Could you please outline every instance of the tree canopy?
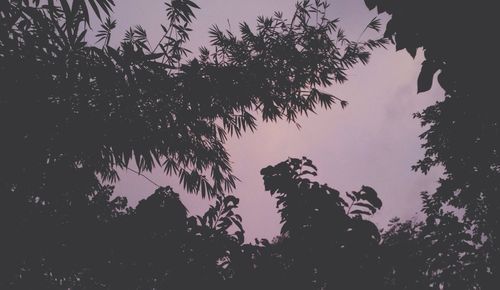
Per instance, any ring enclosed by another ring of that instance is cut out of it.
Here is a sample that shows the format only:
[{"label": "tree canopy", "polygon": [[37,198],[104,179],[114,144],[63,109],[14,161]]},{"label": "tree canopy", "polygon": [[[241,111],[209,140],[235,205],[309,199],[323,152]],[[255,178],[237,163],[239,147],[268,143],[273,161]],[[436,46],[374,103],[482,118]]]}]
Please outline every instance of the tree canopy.
[{"label": "tree canopy", "polygon": [[[165,3],[166,20],[161,38],[155,43],[141,26],[130,27],[119,42],[112,41],[117,23],[113,18],[114,0],[12,0],[0,2],[0,132],[2,136],[0,151],[0,269],[0,287],[7,289],[449,289],[493,289],[498,284],[500,264],[500,211],[499,118],[492,95],[492,74],[481,74],[496,64],[497,57],[475,41],[464,40],[464,35],[484,39],[484,35],[492,35],[491,10],[466,2],[365,0],[367,7],[391,15],[383,38],[364,41],[351,41],[339,26],[339,20],[327,18],[328,2],[303,0],[297,4],[289,20],[280,11],[269,17],[258,17],[255,29],[242,22],[237,33],[214,26],[209,30],[210,44],[195,53],[186,49],[198,4],[189,0],[172,0]],[[276,208],[281,218],[281,234],[272,240],[245,241],[243,219],[238,213],[239,198],[229,193],[237,185],[225,141],[257,129],[258,120],[296,122],[298,117],[338,104],[345,108],[347,101],[322,91],[324,87],[347,81],[349,70],[357,64],[367,64],[371,51],[388,43],[388,39],[414,57],[422,47],[425,59],[417,83],[419,93],[431,89],[435,75],[447,98],[415,115],[427,129],[421,136],[426,155],[413,168],[425,172],[441,164],[446,171],[435,194],[421,193],[425,220],[393,220],[384,231],[369,219],[383,207],[377,192],[370,186],[344,193],[315,180],[319,170],[308,157],[290,158],[261,170],[265,188],[276,200]],[[112,184],[119,179],[118,170],[133,167],[140,174],[158,168],[178,177],[186,191],[213,199],[206,213],[192,216],[171,187],[160,187],[134,207],[129,206],[126,198],[114,195]],[[375,17],[366,28],[378,31],[381,24]]]},{"label": "tree canopy", "polygon": [[[314,216],[315,209],[291,207],[292,213],[283,216],[284,226],[282,242],[259,241],[245,245],[241,218],[235,211],[239,201],[236,197],[223,194],[235,188],[236,177],[232,174],[229,156],[224,146],[228,136],[239,136],[246,131],[256,129],[257,118],[267,121],[285,120],[294,123],[299,115],[314,112],[318,107],[329,108],[337,102],[344,108],[348,102],[321,91],[322,87],[347,81],[347,71],[358,63],[366,64],[372,49],[383,46],[387,40],[350,41],[338,26],[338,19],[326,18],[327,2],[299,1],[290,21],[279,12],[270,17],[258,17],[256,30],[242,22],[238,35],[215,26],[210,30],[211,44],[195,55],[185,48],[198,5],[190,0],[173,0],[166,3],[167,24],[162,25],[164,36],[153,45],[142,26],[131,27],[116,47],[111,40],[116,23],[112,18],[113,0],[38,1],[14,0],[0,3],[0,78],[3,86],[0,98],[0,130],[3,134],[0,171],[2,248],[2,286],[11,289],[147,289],[168,288],[199,289],[202,285],[209,288],[245,288],[243,281],[266,285],[265,278],[276,273],[276,286],[293,282],[308,283],[305,277],[314,277],[315,288],[328,282],[325,275],[333,270],[324,265],[308,262],[306,276],[292,278],[298,269],[288,269],[293,260],[305,255],[297,249],[286,250],[286,259],[281,248],[302,238],[288,236],[307,221],[319,234],[323,221]],[[202,216],[189,216],[177,193],[168,187],[160,188],[134,208],[129,207],[125,198],[112,196],[114,187],[104,184],[118,180],[117,168],[127,168],[133,163],[140,173],[160,166],[168,174],[177,175],[187,191],[214,198],[215,204]],[[299,198],[316,203],[326,198],[333,202],[322,206],[322,214],[335,213],[342,225],[330,231],[338,249],[340,239],[334,233],[337,229],[342,237],[361,241],[350,250],[353,259],[365,259],[363,252],[376,246],[379,237],[376,226],[361,219],[382,206],[371,187],[352,194],[355,210],[344,212],[345,201],[339,197],[332,199],[326,195],[335,190],[323,187]],[[307,187],[308,181],[292,174],[286,182]],[[313,166],[310,160],[291,159],[287,164],[302,162],[304,166]],[[95,32],[92,14],[103,22]],[[295,193],[281,189],[279,200]],[[379,23],[374,20],[368,27],[377,30]],[[306,245],[313,250],[314,238]],[[289,207],[280,201],[285,213]],[[91,42],[93,32],[97,43]],[[321,266],[321,276],[315,274]]]},{"label": "tree canopy", "polygon": [[[260,17],[255,32],[245,23],[240,24],[240,36],[214,26],[210,31],[211,45],[192,58],[185,47],[197,4],[187,0],[175,0],[166,3],[167,24],[163,25],[164,35],[156,45],[151,44],[144,29],[139,26],[129,29],[118,47],[112,47],[110,40],[116,22],[110,19],[113,0],[72,1],[62,0],[44,3],[39,1],[6,1],[1,7],[2,23],[0,77],[5,85],[1,100],[1,130],[6,136],[2,152],[2,178],[7,188],[19,187],[31,180],[41,185],[40,178],[51,166],[76,168],[93,172],[104,181],[118,180],[117,168],[126,168],[132,160],[140,173],[160,166],[168,174],[178,175],[186,190],[213,197],[234,188],[236,179],[231,170],[229,155],[224,147],[227,138],[255,128],[258,114],[265,121],[281,119],[294,122],[298,115],[312,112],[319,106],[329,108],[337,101],[344,107],[347,102],[318,90],[322,86],[346,81],[346,71],[358,62],[367,63],[370,49],[384,45],[384,39],[359,43],[348,40],[337,26],[337,19],[326,19],[327,4],[319,1],[298,3],[292,19],[287,21],[280,12],[271,17]],[[91,34],[89,10],[101,17],[107,16],[96,34],[99,44],[88,44],[87,37]]]},{"label": "tree canopy", "polygon": [[478,268],[485,275],[479,279],[487,289],[498,283],[500,267],[500,214],[500,155],[500,116],[497,111],[498,103],[493,94],[495,90],[494,72],[498,62],[498,54],[489,51],[489,40],[496,31],[492,3],[481,5],[471,1],[404,1],[364,0],[369,9],[377,8],[379,13],[385,12],[391,15],[384,34],[396,44],[396,49],[406,49],[414,58],[418,49],[422,48],[425,59],[422,64],[417,84],[419,93],[431,89],[434,77],[445,91],[445,99],[414,115],[427,129],[421,136],[426,154],[413,168],[426,173],[434,166],[444,166],[445,175],[435,193],[429,197],[445,211],[451,207],[464,211],[463,219],[473,236],[467,240],[489,253],[486,258],[477,254],[477,258],[487,265],[487,270]]},{"label": "tree canopy", "polygon": [[275,197],[282,219],[282,235],[274,241],[259,240],[245,244],[241,218],[237,213],[239,199],[232,195],[218,196],[206,213],[200,216],[190,216],[176,193],[170,187],[160,188],[133,208],[128,207],[125,199],[112,196],[112,186],[99,187],[86,196],[74,194],[61,201],[64,205],[49,207],[34,200],[27,200],[15,193],[2,195],[0,225],[2,229],[2,267],[7,270],[2,277],[2,286],[11,289],[199,289],[203,287],[211,289],[254,289],[258,288],[287,289],[299,286],[308,289],[321,289],[339,287],[346,289],[359,289],[366,286],[383,285],[378,271],[380,234],[376,226],[365,218],[381,208],[382,204],[375,190],[364,185],[361,190],[341,195],[337,190],[308,178],[317,175],[316,168],[310,159],[291,158],[274,166],[265,167],[261,172],[267,190]]}]

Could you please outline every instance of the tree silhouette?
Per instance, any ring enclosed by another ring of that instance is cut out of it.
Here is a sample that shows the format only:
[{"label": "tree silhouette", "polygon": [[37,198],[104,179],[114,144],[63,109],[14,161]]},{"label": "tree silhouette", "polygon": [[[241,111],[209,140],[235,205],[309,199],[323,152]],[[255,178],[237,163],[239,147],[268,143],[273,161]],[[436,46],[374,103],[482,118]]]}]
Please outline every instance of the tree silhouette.
[{"label": "tree silhouette", "polygon": [[380,239],[379,231],[375,225],[362,217],[369,216],[382,207],[382,203],[373,189],[364,185],[360,191],[345,194],[351,201],[347,202],[338,191],[326,185],[311,181],[309,177],[317,175],[317,169],[309,158],[298,159],[292,158],[276,165],[267,167],[261,171],[266,189],[277,198],[277,206],[282,218],[282,234],[285,238],[282,243],[283,255],[287,261],[288,286],[283,288],[297,287],[297,289],[361,289],[368,286],[381,285],[377,269],[378,259],[378,246]]},{"label": "tree silhouette", "polygon": [[[345,81],[347,69],[359,62],[367,63],[370,48],[385,44],[384,39],[367,43],[353,42],[338,34],[337,21],[325,18],[327,3],[306,1],[297,4],[297,9],[291,21],[286,21],[280,13],[268,18],[259,17],[257,30],[253,32],[245,22],[240,25],[241,39],[214,26],[211,30],[211,49],[203,48],[197,58],[185,59],[189,51],[184,47],[197,4],[187,0],[167,2],[167,25],[163,27],[165,35],[155,46],[150,44],[145,30],[138,26],[129,30],[118,47],[109,46],[115,21],[107,18],[96,35],[102,46],[88,45],[85,35],[90,34],[87,2],[60,0],[43,4],[38,1],[8,1],[1,6],[2,23],[0,76],[5,85],[1,101],[1,132],[7,137],[2,146],[2,182],[8,189],[32,182],[43,188],[39,180],[48,165],[89,169],[108,182],[118,179],[117,168],[127,168],[132,159],[140,173],[160,166],[168,174],[176,174],[189,192],[200,192],[202,196],[213,196],[234,188],[236,178],[232,175],[228,154],[224,147],[227,136],[256,129],[256,115],[260,113],[264,121],[283,119],[293,122],[298,115],[314,111],[317,106],[329,107],[338,100],[345,107],[345,101],[319,91],[317,87]],[[109,16],[113,1],[87,1],[99,17],[100,9]]]},{"label": "tree silhouette", "polygon": [[101,271],[104,265],[103,261],[110,259],[113,233],[115,229],[116,221],[126,214],[126,200],[120,197],[112,198],[112,187],[99,187],[86,194],[79,192],[68,192],[67,199],[58,199],[58,202],[48,202],[36,197],[27,198],[17,193],[3,193],[2,198],[1,222],[2,236],[2,269],[4,269],[1,282],[2,288],[11,289],[58,289],[68,285],[76,286],[80,283],[89,283],[93,281],[82,279],[88,276],[93,277]]},{"label": "tree silhouette", "polygon": [[485,272],[484,265],[477,257],[480,252],[480,244],[474,242],[470,227],[459,219],[454,212],[443,210],[440,204],[427,193],[421,193],[424,205],[424,211],[427,216],[424,222],[406,221],[402,222],[399,218],[392,219],[387,230],[382,235],[382,252],[385,282],[384,289],[482,289],[487,286],[483,282]]},{"label": "tree silhouette", "polygon": [[[499,148],[500,140],[500,115],[496,112],[497,102],[493,96],[495,82],[491,73],[498,62],[498,55],[494,53],[485,53],[485,46],[477,44],[484,39],[486,44],[495,32],[493,7],[487,4],[479,5],[470,1],[404,1],[364,0],[369,9],[377,8],[379,13],[386,12],[391,15],[384,34],[396,44],[396,49],[406,49],[414,58],[418,48],[422,48],[425,56],[418,79],[418,92],[430,90],[435,74],[446,95],[445,99],[415,115],[427,129],[420,137],[424,141],[423,146],[426,150],[424,158],[418,162],[414,169],[427,173],[433,166],[442,165],[446,174],[432,198],[444,207],[450,206],[464,210],[463,222],[469,224],[476,244],[482,244],[484,250],[490,251],[485,260],[478,252],[477,258],[487,265],[487,270],[481,280],[488,288],[499,283],[500,259],[499,225],[500,200],[499,196],[500,166]],[[475,41],[469,41],[465,39],[472,36]]]},{"label": "tree silhouette", "polygon": [[[381,276],[377,268],[379,264],[379,232],[375,225],[364,219],[382,206],[374,190],[364,186],[361,191],[348,193],[349,204],[333,188],[308,180],[307,175],[316,175],[316,169],[309,159],[290,159],[262,170],[266,187],[275,196],[283,221],[282,235],[273,241],[258,240],[253,244],[244,244],[241,217],[235,212],[240,201],[234,196],[219,196],[203,216],[189,216],[177,193],[168,187],[158,189],[134,208],[127,207],[126,198],[112,198],[113,187],[100,187],[87,194],[71,194],[62,205],[46,204],[35,199],[27,200],[17,194],[4,195],[1,224],[4,237],[2,241],[2,264],[6,270],[2,276],[2,286],[11,289],[197,289],[205,287],[212,289],[255,289],[255,287],[281,289],[300,286],[309,289],[320,289],[338,287],[345,289],[359,289],[368,285],[381,285]],[[357,275],[363,275],[363,280],[356,280]]]},{"label": "tree silhouette", "polygon": [[[152,44],[142,26],[131,27],[116,47],[111,37],[117,21],[112,19],[113,0],[37,1],[8,0],[0,3],[0,78],[3,84],[0,99],[0,131],[2,135],[0,175],[2,250],[2,289],[155,289],[162,288],[189,289],[230,287],[242,281],[244,264],[232,261],[252,261],[248,253],[261,253],[260,261],[272,261],[276,255],[273,249],[243,243],[242,219],[233,211],[239,200],[222,194],[234,188],[236,177],[232,174],[229,157],[224,145],[229,136],[240,136],[243,132],[256,129],[257,116],[266,121],[286,120],[294,123],[299,115],[313,112],[319,107],[330,108],[336,101],[344,108],[346,101],[320,91],[320,87],[347,80],[347,70],[359,63],[366,63],[373,48],[385,45],[385,39],[356,42],[347,39],[337,25],[338,20],[326,18],[327,2],[298,2],[292,19],[287,21],[280,12],[271,17],[260,17],[255,31],[243,22],[240,26],[240,37],[216,27],[210,29],[211,45],[194,57],[185,47],[197,4],[188,0],[173,0],[166,3],[167,24],[163,25],[164,35],[158,43]],[[158,167],[178,177],[186,190],[217,199],[214,206],[202,217],[188,217],[186,210],[171,188],[160,188],[134,209],[127,206],[126,198],[112,198],[113,187],[101,185],[119,179],[117,169],[130,167],[133,162],[139,173]],[[96,31],[92,31],[91,14],[103,21]],[[90,34],[96,34],[97,44],[89,44]],[[283,265],[280,258],[276,270]]]},{"label": "tree silhouette", "polygon": [[[210,29],[210,45],[195,55],[185,47],[198,4],[188,0],[173,0],[166,3],[167,24],[162,25],[164,36],[154,44],[140,25],[130,28],[117,46],[112,39],[116,21],[112,17],[113,0],[35,1],[8,0],[0,3],[0,77],[3,89],[0,99],[1,164],[0,169],[1,289],[481,289],[493,289],[498,282],[500,259],[500,224],[499,118],[492,93],[492,74],[479,74],[494,65],[497,56],[483,53],[484,47],[473,41],[463,41],[464,35],[492,35],[491,19],[480,6],[454,2],[366,0],[367,6],[392,15],[384,35],[415,58],[418,47],[424,49],[425,59],[417,82],[419,93],[431,89],[434,75],[447,94],[446,99],[416,115],[428,129],[422,136],[427,155],[414,168],[426,172],[433,166],[444,165],[446,172],[435,194],[422,193],[426,220],[421,222],[394,220],[383,233],[368,219],[383,206],[375,190],[368,186],[343,194],[331,187],[312,180],[318,170],[308,158],[292,158],[261,170],[266,188],[275,199],[282,222],[281,235],[270,241],[263,239],[245,243],[241,217],[237,213],[239,199],[226,193],[234,189],[237,178],[232,173],[225,140],[256,129],[257,120],[296,122],[298,117],[335,104],[345,107],[348,102],[321,91],[322,87],[346,81],[348,70],[358,63],[367,64],[371,50],[385,45],[385,38],[360,42],[346,39],[336,20],[325,17],[328,5],[325,1],[300,1],[289,21],[279,12],[270,17],[258,17],[255,30],[241,22],[238,34],[215,26]],[[113,187],[104,184],[118,180],[118,170],[134,166],[140,174],[158,168],[178,177],[186,190],[213,199],[213,204],[204,215],[191,216],[171,187],[161,187],[132,209],[125,198],[113,196]],[[92,30],[92,12],[102,22]],[[366,28],[379,30],[375,19]],[[90,34],[95,34],[97,43],[90,44]]]}]

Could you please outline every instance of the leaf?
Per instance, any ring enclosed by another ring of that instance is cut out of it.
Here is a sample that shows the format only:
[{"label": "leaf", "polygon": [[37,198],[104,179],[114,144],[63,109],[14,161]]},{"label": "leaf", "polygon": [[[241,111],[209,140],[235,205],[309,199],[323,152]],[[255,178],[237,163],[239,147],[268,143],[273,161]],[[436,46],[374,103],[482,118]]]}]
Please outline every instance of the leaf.
[{"label": "leaf", "polygon": [[427,91],[432,87],[433,77],[436,72],[439,68],[437,65],[427,60],[426,60],[422,63],[422,67],[420,73],[418,77],[418,92],[416,93],[419,93]]},{"label": "leaf", "polygon": [[194,8],[199,9],[201,8],[195,3],[189,0],[186,0],[187,5],[188,5]]},{"label": "leaf", "polygon": [[[95,0],[88,0],[90,4],[91,5],[94,12],[98,18],[100,20],[101,20],[101,16],[99,10],[99,9],[95,1],[97,1]],[[100,0],[97,0],[98,1]]]},{"label": "leaf", "polygon": [[360,210],[354,210],[349,213],[354,214],[367,215],[371,215],[371,213],[366,211]]},{"label": "leaf", "polygon": [[364,0],[365,4],[369,10],[371,10],[375,8],[376,6],[376,1],[374,0]]},{"label": "leaf", "polygon": [[150,53],[152,54],[148,54],[144,56],[144,60],[149,60],[147,61],[155,60],[163,56],[165,54],[161,53]]},{"label": "leaf", "polygon": [[80,43],[85,38],[87,31],[88,30],[83,30],[85,31],[82,31],[80,35],[79,34],[76,40],[75,43]]},{"label": "leaf", "polygon": [[341,100],[340,105],[341,103],[341,108],[344,109],[345,109],[345,108],[348,104],[348,102],[344,100]]},{"label": "leaf", "polygon": [[346,194],[352,201],[356,200],[354,195],[353,195],[348,192],[346,192]]},{"label": "leaf", "polygon": [[244,242],[244,231],[237,231],[233,234],[235,234],[238,240],[239,244],[243,244]]},{"label": "leaf", "polygon": [[66,19],[66,29],[69,30],[70,28],[70,26],[68,22],[72,22],[72,17],[73,15],[68,3],[67,0],[60,0],[61,5],[63,9]]},{"label": "leaf", "polygon": [[237,226],[239,230],[243,232],[243,227],[240,221],[236,218],[231,218],[232,222]]},{"label": "leaf", "polygon": [[232,206],[237,207],[238,203],[239,203],[239,199],[232,195],[227,195],[229,196],[224,197],[223,202],[225,207]]},{"label": "leaf", "polygon": [[304,170],[299,174],[298,175],[298,176],[307,175],[307,174],[315,176],[317,176],[317,173],[313,171]]},{"label": "leaf", "polygon": [[367,27],[370,29],[375,30],[377,32],[381,31],[380,30],[381,24],[380,18],[379,20],[377,17],[374,17],[370,22]]},{"label": "leaf", "polygon": [[[316,172],[318,169],[313,163],[310,159],[307,159],[306,157],[302,157],[304,158],[302,159],[306,161],[302,164],[305,166],[306,166],[313,168]],[[317,174],[312,174],[315,175]]]},{"label": "leaf", "polygon": [[370,204],[361,202],[357,202],[355,203],[354,204],[354,205],[364,207],[370,210],[373,215],[376,211],[376,209]]},{"label": "leaf", "polygon": [[382,206],[382,202],[378,197],[378,195],[376,191],[372,188],[368,186],[364,186],[363,184],[361,191],[362,193],[360,196],[362,199],[367,201],[371,203],[372,205],[378,209],[380,209]]}]

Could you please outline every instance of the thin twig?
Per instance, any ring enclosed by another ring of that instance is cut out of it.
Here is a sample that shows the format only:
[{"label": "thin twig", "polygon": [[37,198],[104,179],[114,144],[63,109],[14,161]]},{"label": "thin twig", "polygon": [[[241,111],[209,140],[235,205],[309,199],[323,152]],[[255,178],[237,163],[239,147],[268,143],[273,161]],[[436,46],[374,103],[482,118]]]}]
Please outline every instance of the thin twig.
[{"label": "thin twig", "polygon": [[135,170],[128,167],[125,167],[126,169],[131,171],[143,177],[151,183],[158,187],[162,187],[161,186],[143,174],[138,171]]}]

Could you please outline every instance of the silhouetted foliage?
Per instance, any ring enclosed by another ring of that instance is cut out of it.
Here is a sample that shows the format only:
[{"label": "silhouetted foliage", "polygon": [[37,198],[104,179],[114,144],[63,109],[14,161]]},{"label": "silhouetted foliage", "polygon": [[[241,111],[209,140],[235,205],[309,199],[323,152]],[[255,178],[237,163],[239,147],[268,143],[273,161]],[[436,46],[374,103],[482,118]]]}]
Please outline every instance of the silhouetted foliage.
[{"label": "silhouetted foliage", "polygon": [[463,222],[468,224],[475,243],[482,244],[482,249],[490,251],[486,258],[478,254],[478,259],[482,259],[488,277],[480,277],[487,290],[500,282],[500,231],[500,115],[497,111],[498,102],[492,94],[495,90],[494,72],[499,62],[498,54],[489,51],[489,40],[496,32],[493,3],[478,3],[470,1],[404,1],[364,0],[370,9],[377,7],[379,13],[386,12],[392,16],[386,26],[385,36],[391,38],[396,45],[396,49],[406,49],[414,58],[418,48],[422,48],[425,57],[418,79],[418,93],[429,90],[436,75],[440,86],[444,89],[446,95],[445,99],[415,115],[427,129],[420,137],[424,140],[425,156],[413,169],[427,173],[433,166],[444,166],[445,175],[432,199],[443,207],[450,206],[464,210]]},{"label": "silhouetted foliage", "polygon": [[[235,212],[239,199],[222,194],[234,188],[236,179],[232,173],[228,154],[224,146],[228,136],[240,136],[243,132],[256,129],[258,114],[265,121],[285,120],[295,123],[299,115],[314,112],[318,107],[329,108],[337,102],[345,108],[347,101],[320,91],[320,87],[347,81],[347,71],[359,62],[366,64],[371,50],[386,43],[385,39],[356,42],[348,40],[337,26],[338,20],[326,18],[327,2],[300,1],[290,21],[280,13],[258,19],[255,31],[242,22],[238,36],[214,26],[210,31],[211,45],[194,58],[185,47],[197,4],[188,0],[173,0],[166,3],[167,24],[162,26],[165,35],[155,45],[151,44],[146,31],[140,26],[129,28],[117,47],[113,45],[113,30],[118,22],[112,18],[113,0],[38,1],[10,0],[0,3],[0,78],[3,84],[0,99],[0,131],[3,137],[0,153],[1,243],[1,289],[244,289],[253,284],[267,289],[267,279],[273,277],[275,290],[290,284],[297,269],[289,270],[291,259],[304,255],[296,249],[282,251],[301,237],[286,237],[275,243],[260,241],[255,245],[245,244],[241,219]],[[187,191],[215,198],[215,204],[202,216],[189,216],[177,193],[170,188],[160,188],[134,208],[128,207],[126,199],[112,196],[113,187],[101,185],[119,179],[117,169],[128,167],[133,162],[139,174],[160,166],[168,174],[177,175]],[[373,247],[379,239],[365,234],[376,229],[360,218],[366,212],[341,213],[335,204],[330,204],[334,214],[352,225],[352,234]],[[372,211],[381,204],[361,203],[373,199],[372,193],[367,189],[356,194],[356,205]],[[313,217],[315,213],[308,211],[284,224],[293,228]],[[331,225],[314,216],[315,240],[319,237],[321,228]],[[91,28],[91,13],[102,21],[100,27]],[[324,192],[300,197],[307,203],[311,197],[325,199]],[[356,259],[367,249],[356,247]],[[90,34],[95,34],[96,44],[89,44]],[[321,213],[328,218],[327,207]]]},{"label": "silhouetted foliage", "polygon": [[418,49],[423,48],[425,57],[418,80],[418,91],[422,92],[431,89],[434,76],[439,70],[437,80],[447,94],[471,95],[478,100],[484,98],[490,94],[492,76],[481,72],[488,71],[495,66],[493,61],[499,58],[493,54],[481,54],[484,48],[475,41],[468,41],[467,36],[476,39],[488,39],[495,30],[493,13],[491,3],[479,5],[472,1],[459,1],[445,0],[437,2],[430,0],[417,1],[364,0],[369,9],[377,8],[378,13],[387,13],[391,16],[386,26],[385,35],[395,43],[397,50],[404,49],[415,58]]},{"label": "silhouetted foliage", "polygon": [[349,195],[352,202],[347,203],[336,190],[308,179],[306,175],[316,175],[316,170],[310,159],[290,159],[262,170],[266,186],[277,199],[283,221],[282,235],[272,242],[257,239],[255,244],[244,244],[242,222],[241,218],[235,211],[240,201],[234,196],[219,196],[203,216],[189,216],[177,193],[168,187],[158,189],[134,208],[127,207],[126,198],[112,198],[112,187],[97,187],[86,193],[69,195],[67,199],[60,200],[64,205],[43,202],[39,199],[29,199],[14,193],[3,195],[0,225],[2,229],[2,287],[9,289],[254,289],[326,289],[338,287],[345,289],[359,289],[368,285],[380,285],[378,244],[380,240],[378,228],[362,217],[371,215],[371,211],[359,211],[360,208],[380,209],[381,203],[373,189],[366,187]]},{"label": "silhouetted foliage", "polygon": [[423,193],[424,212],[428,215],[423,223],[409,220],[403,222],[398,218],[392,219],[387,230],[382,235],[382,254],[385,272],[384,276],[385,284],[384,289],[490,289],[482,283],[485,277],[481,275],[487,274],[482,258],[480,245],[473,240],[470,227],[464,223],[451,211],[445,211],[428,193]]},{"label": "silhouetted foliage", "polygon": [[[222,194],[234,188],[236,179],[232,173],[228,154],[224,146],[228,136],[239,136],[247,130],[255,130],[258,114],[265,122],[283,119],[295,123],[299,115],[314,112],[318,107],[329,108],[338,101],[343,108],[348,102],[320,91],[320,87],[347,80],[347,70],[360,62],[366,64],[371,49],[385,45],[385,39],[356,42],[348,40],[337,26],[337,21],[326,18],[327,3],[319,1],[298,3],[291,20],[286,20],[280,12],[271,17],[259,17],[255,31],[242,22],[238,36],[214,26],[210,31],[211,45],[193,58],[185,47],[197,4],[188,0],[173,0],[166,3],[167,24],[162,26],[165,35],[153,46],[141,25],[130,28],[116,47],[112,38],[117,22],[112,17],[113,0],[37,1],[11,0],[0,3],[0,78],[3,84],[0,99],[0,131],[2,135],[0,175],[2,266],[1,289],[198,289],[245,288],[243,281],[257,271],[260,278],[282,272],[289,279],[280,244],[245,244],[240,216],[235,212],[239,199]],[[215,198],[215,204],[202,216],[192,218],[171,188],[160,188],[134,208],[128,207],[126,199],[112,196],[112,187],[101,184],[118,180],[117,169],[127,168],[133,162],[139,173],[161,166],[167,174],[177,175],[186,190]],[[100,28],[91,24],[92,12],[102,21]],[[96,44],[88,44],[89,34],[95,34]]]},{"label": "silhouetted foliage", "polygon": [[[330,108],[337,100],[345,107],[345,101],[317,90],[321,86],[346,81],[346,71],[358,62],[366,63],[373,43],[380,46],[386,43],[384,39],[367,43],[352,42],[337,32],[337,20],[329,20],[325,14],[327,4],[319,1],[298,3],[292,20],[288,21],[278,12],[272,17],[259,17],[256,32],[243,22],[240,26],[241,38],[215,27],[210,30],[211,48],[202,48],[198,58],[187,59],[189,51],[185,47],[197,4],[188,0],[175,0],[166,3],[167,24],[163,26],[164,35],[155,46],[151,45],[145,30],[140,25],[129,29],[118,47],[111,46],[112,29],[117,25],[111,18],[112,0],[72,1],[13,1],[5,1],[0,7],[2,33],[0,37],[0,77],[2,81],[0,132],[6,137],[2,145],[2,185],[9,189],[28,183],[43,187],[39,180],[48,166],[84,168],[94,172],[105,181],[118,180],[117,168],[127,168],[132,160],[140,172],[159,167],[179,177],[186,190],[212,197],[234,188],[236,177],[232,175],[228,152],[223,148],[228,135],[237,135],[256,128],[256,116],[260,113],[264,121],[282,119],[294,122],[298,115],[312,112],[319,106]],[[98,47],[86,42],[90,31],[87,3],[99,17],[101,12],[108,15],[97,32]]]},{"label": "silhouetted foliage", "polygon": [[380,239],[379,231],[375,225],[362,217],[371,215],[383,205],[372,188],[365,186],[359,191],[345,194],[348,199],[343,198],[338,191],[326,185],[311,181],[309,177],[317,175],[317,169],[308,158],[298,159],[292,158],[275,166],[270,166],[262,169],[265,187],[271,194],[277,198],[277,206],[281,215],[283,225],[281,232],[285,238],[282,242],[283,255],[287,262],[287,286],[281,289],[332,289],[336,288],[345,289],[362,289],[369,286],[374,287],[381,284],[381,278],[378,271],[379,254],[378,247]]},{"label": "silhouetted foliage", "polygon": [[[257,120],[296,122],[298,117],[338,103],[344,108],[348,102],[319,90],[325,86],[346,81],[348,70],[358,63],[366,64],[372,49],[385,45],[385,38],[356,43],[346,38],[336,22],[326,17],[326,1],[299,1],[290,21],[279,12],[270,17],[259,17],[254,31],[244,22],[236,33],[214,26],[209,31],[211,43],[195,56],[185,47],[198,4],[188,0],[175,0],[165,3],[167,18],[160,41],[152,45],[146,31],[139,25],[129,29],[116,47],[112,38],[117,22],[112,17],[113,0],[37,1],[11,0],[0,3],[0,77],[3,86],[0,98],[0,130],[2,137],[0,176],[1,289],[425,289],[491,289],[498,281],[500,204],[499,192],[498,119],[492,98],[487,96],[491,87],[476,72],[486,69],[476,57],[464,58],[467,53],[479,51],[476,43],[463,41],[462,34],[473,34],[488,24],[488,17],[467,27],[456,28],[467,15],[477,16],[479,9],[448,1],[435,2],[365,0],[368,6],[392,14],[384,35],[396,42],[397,49],[405,49],[414,57],[419,46],[425,48],[425,59],[418,81],[418,92],[430,90],[435,72],[448,98],[417,115],[429,129],[424,133],[426,156],[415,168],[426,172],[433,166],[443,164],[447,172],[436,194],[422,193],[426,218],[423,222],[393,220],[383,233],[368,219],[383,206],[375,190],[367,186],[345,194],[313,180],[318,170],[309,158],[292,158],[262,170],[265,188],[275,197],[282,224],[281,235],[270,241],[264,239],[245,244],[241,215],[237,215],[238,197],[223,194],[235,188],[236,177],[232,174],[229,157],[224,145],[228,137],[256,129]],[[125,198],[113,196],[113,187],[102,183],[118,180],[118,169],[128,168],[132,162],[140,173],[162,167],[167,174],[177,175],[186,190],[213,198],[213,204],[202,216],[191,216],[171,187],[161,187],[132,209]],[[91,29],[91,12],[101,20],[101,26]],[[366,28],[378,31],[381,24],[375,17]],[[97,44],[86,42],[94,32]]]}]

